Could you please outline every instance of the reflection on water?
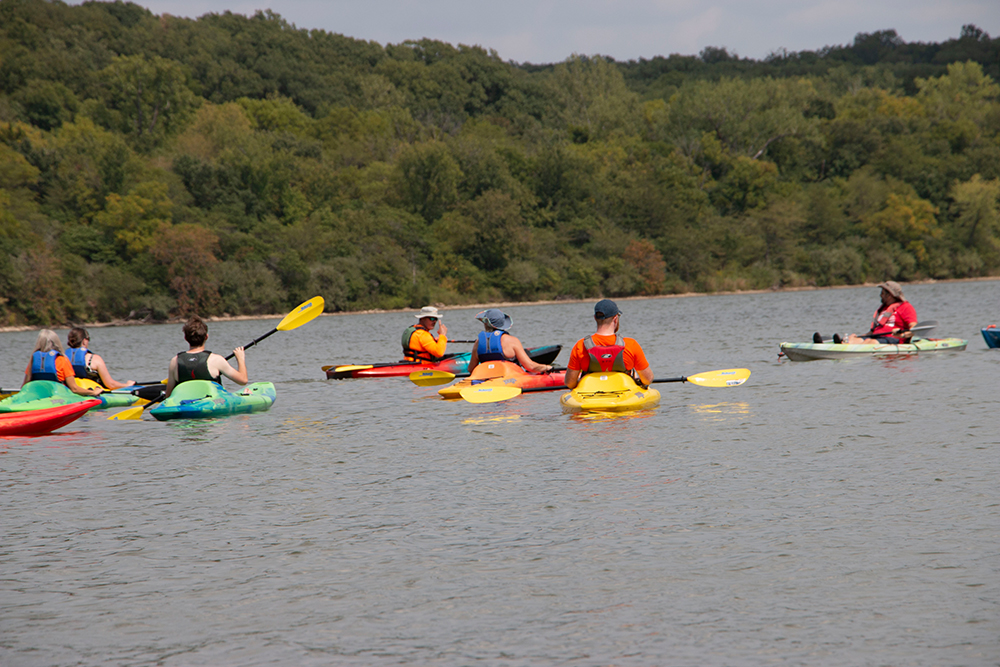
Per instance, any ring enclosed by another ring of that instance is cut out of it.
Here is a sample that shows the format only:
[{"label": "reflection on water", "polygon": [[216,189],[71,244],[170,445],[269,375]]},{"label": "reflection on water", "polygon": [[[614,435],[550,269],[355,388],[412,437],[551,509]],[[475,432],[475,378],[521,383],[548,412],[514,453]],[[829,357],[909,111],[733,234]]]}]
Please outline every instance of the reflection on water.
[{"label": "reflection on water", "polygon": [[745,417],[751,414],[750,405],[745,402],[723,402],[725,403],[705,404],[692,404],[689,406],[693,412],[705,421],[719,422],[726,421],[728,417],[733,415]]},{"label": "reflection on water", "polygon": [[[778,342],[866,324],[878,296],[870,289],[646,300],[627,308],[622,333],[639,339],[658,374],[689,375],[705,368],[751,368],[749,382],[731,389],[664,384],[660,406],[634,413],[563,413],[558,392],[529,393],[495,405],[445,400],[405,379],[327,381],[320,365],[393,359],[412,312],[323,318],[270,339],[246,354],[252,379],[275,381],[280,398],[270,412],[191,422],[109,421],[95,412],[50,437],[0,440],[0,489],[5,507],[0,529],[0,666],[87,665],[305,665],[811,665],[1000,665],[996,556],[998,449],[995,375],[1000,354],[987,354],[973,317],[996,298],[997,282],[907,286],[907,296],[947,334],[976,340],[966,352],[882,360],[793,363],[773,360]],[[180,326],[102,329],[102,354],[121,377],[161,377],[169,357],[151,358],[148,351],[182,349]],[[593,328],[593,303],[509,307],[525,345],[564,344],[563,364],[571,344]],[[17,383],[37,332],[0,333],[0,385]],[[249,321],[210,324],[217,349],[244,343],[275,324]],[[455,337],[473,338],[477,308],[447,313]],[[733,320],[754,336],[732,337]]]}]

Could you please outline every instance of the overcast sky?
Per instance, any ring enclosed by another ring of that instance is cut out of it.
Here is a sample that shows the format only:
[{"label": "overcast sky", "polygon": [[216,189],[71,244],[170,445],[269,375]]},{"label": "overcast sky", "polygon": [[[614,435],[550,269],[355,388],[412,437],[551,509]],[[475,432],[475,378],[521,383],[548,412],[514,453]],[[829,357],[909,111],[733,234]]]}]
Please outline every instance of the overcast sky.
[{"label": "overcast sky", "polygon": [[191,17],[228,11],[248,15],[268,7],[299,28],[318,29],[385,44],[426,37],[454,44],[476,45],[496,50],[502,59],[520,62],[545,63],[559,62],[574,54],[601,54],[624,60],[675,54],[696,55],[706,46],[725,47],[741,56],[760,59],[781,48],[791,51],[814,50],[824,46],[851,43],[856,33],[894,28],[906,42],[939,42],[959,35],[962,24],[974,23],[992,36],[1000,36],[1000,0],[757,0],[719,0],[698,3],[692,0],[398,0],[285,0],[278,4],[266,0],[138,0],[155,13]]}]

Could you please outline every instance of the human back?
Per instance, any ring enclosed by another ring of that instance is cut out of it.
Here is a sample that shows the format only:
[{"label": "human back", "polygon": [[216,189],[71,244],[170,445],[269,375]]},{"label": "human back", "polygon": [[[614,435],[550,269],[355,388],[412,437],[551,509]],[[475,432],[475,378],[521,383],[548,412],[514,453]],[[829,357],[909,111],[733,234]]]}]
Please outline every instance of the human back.
[{"label": "human back", "polygon": [[615,303],[607,298],[595,305],[595,314],[596,332],[581,339],[574,345],[567,365],[566,386],[572,389],[577,385],[582,375],[593,372],[622,372],[627,373],[638,379],[642,384],[647,385],[653,380],[653,374],[641,346],[635,339],[621,336],[618,332],[622,313]]},{"label": "human back", "polygon": [[169,396],[176,385],[187,381],[202,380],[221,383],[222,375],[241,385],[245,385],[249,380],[243,347],[237,347],[232,351],[237,360],[238,369],[234,369],[224,357],[205,349],[208,338],[207,324],[199,317],[193,316],[185,324],[183,328],[184,336],[189,345],[189,349],[176,355],[171,360],[168,370],[168,378],[165,396]]},{"label": "human back", "polygon": [[513,323],[511,317],[499,309],[487,309],[477,314],[474,318],[483,322],[484,330],[478,334],[471,356],[468,370],[472,371],[481,363],[493,361],[503,361],[516,363],[529,372],[534,374],[550,372],[552,365],[540,364],[531,359],[520,340],[508,332]]},{"label": "human back", "polygon": [[71,363],[64,353],[61,343],[57,334],[53,330],[44,329],[40,331],[26,370],[23,384],[33,381],[50,381],[62,383],[76,394],[86,396],[96,396],[103,392],[101,388],[84,388],[77,383],[75,373]]}]

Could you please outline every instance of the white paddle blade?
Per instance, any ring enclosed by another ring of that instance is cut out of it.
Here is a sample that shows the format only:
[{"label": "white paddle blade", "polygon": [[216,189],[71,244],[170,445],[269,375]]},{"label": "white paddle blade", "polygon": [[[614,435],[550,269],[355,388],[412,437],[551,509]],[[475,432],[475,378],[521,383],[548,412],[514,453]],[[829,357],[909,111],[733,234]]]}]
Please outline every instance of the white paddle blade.
[{"label": "white paddle blade", "polygon": [[461,397],[468,402],[473,403],[490,403],[508,400],[522,394],[521,389],[517,387],[501,386],[486,386],[479,385],[463,388],[460,392]]}]

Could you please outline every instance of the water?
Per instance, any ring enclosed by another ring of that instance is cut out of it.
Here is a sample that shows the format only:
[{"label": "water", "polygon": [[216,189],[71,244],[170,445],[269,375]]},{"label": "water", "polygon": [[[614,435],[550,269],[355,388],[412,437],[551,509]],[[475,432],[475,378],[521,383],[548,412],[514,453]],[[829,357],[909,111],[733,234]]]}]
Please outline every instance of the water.
[{"label": "water", "polygon": [[[318,368],[325,364],[394,359],[409,313],[323,317],[295,331],[276,334],[247,354],[251,378],[275,381],[279,401],[268,413],[189,423],[115,422],[96,412],[46,438],[0,440],[0,661],[2,665],[677,665],[1000,665],[1000,505],[996,381],[1000,350],[987,351],[978,328],[998,320],[999,282],[907,286],[921,320],[938,319],[936,335],[969,338],[968,351],[894,360],[791,362],[777,358],[778,342],[864,326],[879,297],[875,287],[795,293],[621,301],[624,333],[640,339],[658,377],[745,366],[754,373],[746,385],[726,390],[665,383],[659,409],[614,419],[564,416],[555,393],[535,393],[497,404],[446,403],[404,379],[326,381]],[[163,378],[168,357],[185,347],[178,325],[93,329],[93,343],[118,379]],[[592,328],[592,304],[509,307],[516,333],[527,345],[557,343],[569,345]],[[19,385],[35,332],[0,333],[0,384]],[[224,352],[269,330],[276,321],[212,323],[209,348]],[[472,309],[446,313],[452,336],[469,339],[477,331]]]}]

